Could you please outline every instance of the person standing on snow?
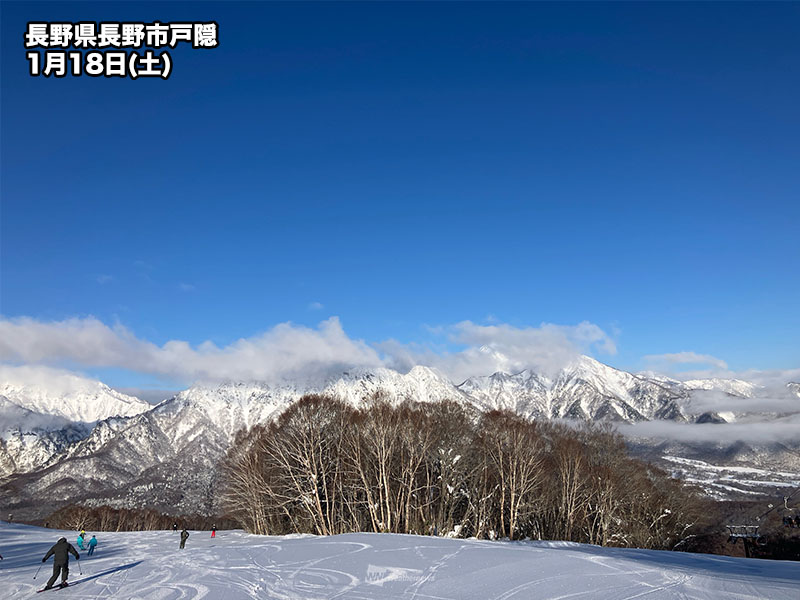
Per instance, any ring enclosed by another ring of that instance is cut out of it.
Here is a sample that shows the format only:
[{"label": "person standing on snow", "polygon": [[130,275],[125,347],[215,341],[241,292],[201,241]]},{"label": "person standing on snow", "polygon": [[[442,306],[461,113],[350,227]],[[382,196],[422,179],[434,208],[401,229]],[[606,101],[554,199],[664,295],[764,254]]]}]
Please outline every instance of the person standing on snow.
[{"label": "person standing on snow", "polygon": [[213,524],[211,530],[211,537],[214,538],[215,538],[216,526],[217,525]]},{"label": "person standing on snow", "polygon": [[176,522],[174,522],[172,528],[173,532],[176,532],[177,534],[178,524]]},{"label": "person standing on snow", "polygon": [[80,550],[85,550],[84,543],[84,539],[85,531],[82,530],[78,536],[77,539],[77,544]]},{"label": "person standing on snow", "polygon": [[52,554],[54,557],[53,570],[53,574],[45,586],[44,590],[52,589],[54,583],[60,574],[62,579],[61,587],[65,587],[69,584],[67,582],[69,571],[69,553],[73,554],[78,561],[80,557],[77,551],[72,545],[68,543],[66,538],[62,537],[51,548],[47,553],[42,560],[43,564]]},{"label": "person standing on snow", "polygon": [[185,547],[186,540],[188,539],[189,535],[189,534],[185,527],[181,532],[180,537],[181,538],[180,545],[180,549],[184,549]]},{"label": "person standing on snow", "polygon": [[88,546],[88,554],[89,556],[93,555],[95,548],[97,544],[96,536],[94,534],[90,540],[89,539]]}]

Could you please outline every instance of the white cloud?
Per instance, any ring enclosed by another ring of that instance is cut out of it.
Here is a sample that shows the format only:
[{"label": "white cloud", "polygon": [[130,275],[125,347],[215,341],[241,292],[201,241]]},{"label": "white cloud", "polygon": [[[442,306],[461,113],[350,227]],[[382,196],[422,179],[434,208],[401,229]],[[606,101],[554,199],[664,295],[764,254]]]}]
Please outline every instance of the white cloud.
[{"label": "white cloud", "polygon": [[800,382],[800,367],[795,369],[775,370],[747,370],[735,373],[736,378],[748,380],[764,387],[782,387],[788,382]]},{"label": "white cloud", "polygon": [[684,352],[649,355],[643,357],[646,362],[658,365],[663,365],[669,367],[676,365],[686,364],[705,365],[709,365],[719,369],[728,369],[727,363],[723,360],[707,354],[701,354],[689,351],[682,351]]},{"label": "white cloud", "polygon": [[0,364],[0,384],[15,387],[24,387],[33,386],[38,389],[44,389],[56,396],[64,396],[80,392],[97,390],[97,382],[81,374],[60,368],[56,368],[40,365],[23,365],[19,366]]},{"label": "white cloud", "polygon": [[489,374],[500,371],[513,373],[528,369],[552,375],[581,354],[597,350],[607,354],[616,354],[616,346],[612,338],[596,325],[585,321],[572,327],[545,323],[538,327],[515,327],[507,324],[479,325],[469,321],[463,321],[449,327],[429,329],[433,333],[446,336],[451,342],[465,347],[460,351],[452,352],[389,341],[377,346],[390,357],[390,363],[398,368],[406,369],[415,364],[423,364],[440,369],[458,383],[471,376]]},{"label": "white cloud", "polygon": [[696,390],[692,392],[689,408],[693,414],[701,414],[705,412],[731,412],[739,414],[750,413],[800,413],[800,399],[784,385],[772,387],[756,389],[753,396],[744,398],[716,390]]},{"label": "white cloud", "polygon": [[308,308],[310,310],[315,311],[322,310],[325,306],[321,303],[316,301],[314,302],[309,303]]},{"label": "white cloud", "polygon": [[649,421],[632,424],[622,424],[618,426],[620,432],[629,437],[652,439],[671,440],[687,443],[711,443],[723,446],[740,441],[755,444],[767,444],[775,442],[789,442],[796,443],[800,436],[800,413],[779,419],[719,424],[691,424],[666,421]]},{"label": "white cloud", "polygon": [[[399,343],[392,340],[374,344],[348,337],[336,317],[324,320],[315,328],[282,323],[259,335],[241,339],[221,347],[209,341],[194,346],[183,340],[171,340],[161,346],[140,338],[121,325],[111,327],[92,317],[46,322],[24,317],[0,321],[0,361],[52,365],[76,365],[82,368],[116,367],[153,375],[185,385],[200,380],[279,380],[297,377],[320,378],[349,368],[389,366],[403,371],[420,364],[439,368],[457,383],[470,376],[490,374],[497,371],[516,372],[527,368],[550,373],[562,367],[582,353],[597,350],[610,354],[617,352],[613,341],[599,326],[586,322],[573,326],[543,324],[539,327],[516,327],[505,324],[479,325],[469,321],[428,330],[442,340],[438,346]],[[457,345],[460,349],[451,351],[448,346]]]},{"label": "white cloud", "polygon": [[138,338],[122,325],[111,327],[92,317],[54,322],[41,322],[29,317],[0,321],[0,360],[27,363],[58,364],[75,364],[94,367],[116,367],[162,376],[185,383],[201,380],[235,379],[240,380],[278,380],[302,375],[305,379],[326,375],[332,371],[354,367],[375,367],[383,364],[377,351],[361,340],[353,340],[346,335],[337,318],[326,319],[315,329],[284,323],[276,326],[260,335],[238,340],[222,348],[209,341],[194,347],[185,341],[173,340],[161,346]]},{"label": "white cloud", "polygon": [[97,284],[98,283],[102,285],[109,283],[115,279],[112,275],[105,274],[101,274],[96,277]]}]

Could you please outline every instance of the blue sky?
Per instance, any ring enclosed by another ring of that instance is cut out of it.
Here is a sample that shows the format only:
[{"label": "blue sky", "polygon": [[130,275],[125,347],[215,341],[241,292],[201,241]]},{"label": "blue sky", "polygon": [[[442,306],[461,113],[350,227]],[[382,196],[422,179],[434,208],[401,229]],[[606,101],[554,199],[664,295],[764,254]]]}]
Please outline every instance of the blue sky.
[{"label": "blue sky", "polygon": [[[283,322],[318,333],[320,322],[336,316],[348,339],[374,345],[390,339],[441,353],[458,352],[476,341],[458,323],[530,332],[547,323],[563,327],[576,348],[620,368],[643,369],[666,361],[643,357],[691,352],[723,361],[731,371],[800,367],[800,4],[201,3],[49,4],[2,3],[2,237],[0,315],[25,340],[74,319],[90,330],[98,322],[139,342],[160,346],[176,340],[225,348],[239,339],[261,336]],[[169,81],[29,77],[22,39],[27,21],[218,21],[220,46],[212,50],[177,49]],[[61,365],[104,376],[117,385],[143,384],[172,375],[64,350],[20,352],[18,343],[0,359]],[[573,332],[583,322],[603,332],[587,340]],[[696,368],[704,361],[673,360],[669,367]]]}]

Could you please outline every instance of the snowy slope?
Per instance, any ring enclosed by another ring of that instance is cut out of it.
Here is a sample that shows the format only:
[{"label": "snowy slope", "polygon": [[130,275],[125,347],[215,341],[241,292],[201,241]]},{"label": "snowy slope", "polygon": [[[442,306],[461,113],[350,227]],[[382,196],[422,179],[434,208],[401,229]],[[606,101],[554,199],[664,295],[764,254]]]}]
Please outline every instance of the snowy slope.
[{"label": "snowy slope", "polygon": [[441,373],[434,369],[416,365],[406,375],[386,368],[368,370],[362,369],[345,372],[341,377],[336,378],[324,385],[320,392],[339,398],[355,406],[365,399],[377,394],[382,394],[391,401],[400,402],[406,399],[421,402],[434,402],[446,400],[454,400],[468,402],[472,400],[460,391]]},{"label": "snowy slope", "polygon": [[[535,598],[545,600],[567,599],[608,600],[639,598],[705,600],[724,598],[737,599],[796,600],[800,580],[800,563],[669,552],[606,548],[561,542],[492,542],[387,534],[349,534],[325,538],[310,536],[269,537],[248,535],[238,531],[222,531],[212,540],[208,532],[191,531],[185,550],[178,550],[178,534],[163,532],[99,533],[96,555],[69,563],[71,587],[53,593],[55,598],[113,598],[117,600],[141,600],[360,599],[506,600]],[[51,569],[49,562],[33,580],[45,552],[62,535],[73,541],[74,533],[0,523],[2,530],[0,577],[4,599],[28,598],[45,583]]]},{"label": "snowy slope", "polygon": [[549,392],[552,385],[550,380],[528,370],[516,374],[498,373],[485,377],[471,377],[458,386],[459,390],[474,401],[482,410],[509,410],[515,413],[537,418],[550,418],[553,414],[553,401]]},{"label": "snowy slope", "polygon": [[42,466],[72,444],[87,436],[91,430],[82,423],[73,423],[61,417],[33,412],[10,401],[4,396],[0,396],[0,459],[0,477],[13,473],[26,472]]},{"label": "snowy slope", "polygon": [[683,384],[686,388],[692,390],[721,391],[731,395],[746,398],[752,398],[758,390],[758,386],[751,382],[735,379],[725,379],[713,378],[711,379],[700,379],[683,381]]},{"label": "snowy slope", "polygon": [[668,464],[668,469],[673,476],[701,487],[711,497],[723,500],[731,497],[759,496],[767,489],[775,490],[773,495],[779,497],[787,494],[800,485],[800,472],[771,471],[752,467],[732,465],[716,465],[700,460],[664,455],[662,461]]}]

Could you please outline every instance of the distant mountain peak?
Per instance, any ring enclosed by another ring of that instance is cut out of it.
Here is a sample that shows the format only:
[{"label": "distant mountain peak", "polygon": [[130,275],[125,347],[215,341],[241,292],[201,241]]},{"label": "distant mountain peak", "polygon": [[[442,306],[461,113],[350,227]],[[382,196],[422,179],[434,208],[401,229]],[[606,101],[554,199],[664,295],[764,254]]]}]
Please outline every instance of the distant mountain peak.
[{"label": "distant mountain peak", "polygon": [[46,380],[40,383],[22,382],[0,382],[0,394],[15,404],[32,412],[58,416],[75,422],[92,423],[113,416],[130,416],[144,412],[152,408],[150,404],[135,397],[122,394],[99,381],[73,376],[68,387],[56,385],[50,386]]}]

